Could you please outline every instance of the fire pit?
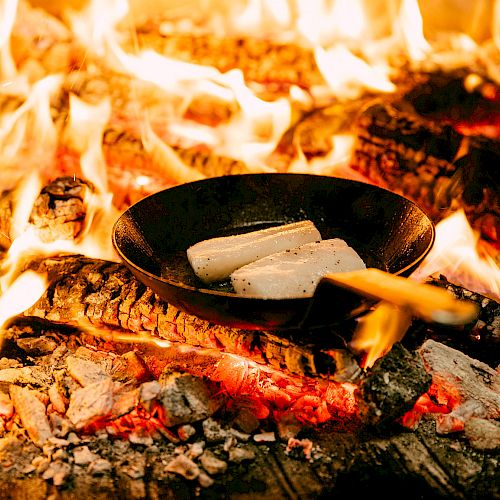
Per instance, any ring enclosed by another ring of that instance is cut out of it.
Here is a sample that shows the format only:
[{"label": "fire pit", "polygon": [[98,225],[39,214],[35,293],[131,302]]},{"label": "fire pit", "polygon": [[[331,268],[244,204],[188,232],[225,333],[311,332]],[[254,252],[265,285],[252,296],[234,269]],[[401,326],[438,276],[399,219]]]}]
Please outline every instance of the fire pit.
[{"label": "fire pit", "polygon": [[[315,11],[311,2],[226,2],[217,0],[185,6],[118,2],[63,3],[6,1],[0,12],[0,172],[0,325],[2,333],[0,365],[0,467],[2,498],[160,497],[304,498],[377,492],[390,497],[492,498],[498,495],[497,466],[500,435],[499,317],[500,301],[498,181],[492,171],[498,155],[497,26],[438,26],[426,3],[402,0],[395,10],[392,2],[333,2]],[[112,249],[111,228],[120,215],[135,202],[164,189],[200,179],[243,173],[308,173],[376,185],[411,199],[437,223],[434,249],[408,279],[425,282],[477,307],[479,316],[467,324],[448,326],[416,319],[407,309],[380,302],[361,317],[313,329],[282,330],[240,329],[209,322],[170,305],[132,275]],[[457,19],[492,18],[493,6],[482,4]],[[450,7],[443,1],[432,9]]]}]

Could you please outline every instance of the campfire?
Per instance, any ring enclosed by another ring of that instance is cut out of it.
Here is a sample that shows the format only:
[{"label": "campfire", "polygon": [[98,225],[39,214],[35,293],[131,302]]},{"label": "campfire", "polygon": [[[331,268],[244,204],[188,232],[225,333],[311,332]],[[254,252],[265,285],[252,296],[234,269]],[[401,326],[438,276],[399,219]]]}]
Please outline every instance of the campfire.
[{"label": "campfire", "polygon": [[[2,498],[71,498],[75,495],[136,498],[198,495],[303,498],[380,491],[391,496],[489,498],[499,494],[495,479],[500,436],[499,320],[500,316],[500,191],[494,169],[500,155],[500,97],[498,7],[495,2],[470,2],[458,11],[446,1],[343,1],[319,2],[262,0],[148,3],[122,0],[57,2],[6,0],[0,4],[0,441]],[[285,331],[238,329],[197,317],[161,299],[129,271],[112,246],[112,227],[119,216],[133,204],[164,189],[213,177],[256,173],[311,174],[346,179],[392,191],[418,205],[436,224],[436,237],[432,250],[408,279],[428,284],[478,309],[475,318],[465,324],[449,325],[417,318],[406,309],[381,301],[363,316],[320,328]]]}]

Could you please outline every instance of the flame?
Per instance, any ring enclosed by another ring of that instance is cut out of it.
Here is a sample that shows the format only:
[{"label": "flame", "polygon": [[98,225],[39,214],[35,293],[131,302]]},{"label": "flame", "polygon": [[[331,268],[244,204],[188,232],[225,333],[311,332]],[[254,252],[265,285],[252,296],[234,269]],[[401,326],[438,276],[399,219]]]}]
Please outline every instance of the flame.
[{"label": "flame", "polygon": [[423,28],[423,22],[417,0],[402,0],[402,2],[399,21],[401,25],[401,31],[408,53],[413,61],[423,61],[431,51],[431,46],[424,37]]},{"label": "flame", "polygon": [[8,80],[14,78],[17,74],[17,70],[10,51],[10,37],[16,17],[18,2],[17,0],[2,0],[0,3],[0,80]]},{"label": "flame", "polygon": [[299,0],[297,5],[298,9],[298,15],[297,26],[299,30],[313,45],[322,46],[334,39],[347,39],[358,40],[363,33],[365,26],[365,17],[361,0],[338,0],[334,2],[330,2],[323,0]]},{"label": "flame", "polygon": [[377,67],[373,65],[370,65],[355,55],[344,46],[339,44],[326,51],[320,47],[316,48],[315,53],[317,64],[330,88],[337,97],[347,99],[354,99],[360,96],[364,89],[375,90],[382,92],[393,92],[395,87],[388,78],[388,68]]},{"label": "flame", "polygon": [[[35,303],[45,291],[48,284],[46,276],[38,274],[32,271],[27,271],[22,274],[12,283],[8,283],[8,287],[4,287],[3,278],[0,279],[0,316],[0,332],[11,318],[21,313]],[[3,341],[3,335],[0,335],[0,348],[2,347]]]},{"label": "flame", "polygon": [[436,273],[442,274],[450,281],[469,289],[492,297],[500,301],[500,268],[493,258],[479,251],[479,234],[472,229],[463,210],[459,210],[436,225],[436,238],[433,248],[427,257],[417,270],[412,277],[418,280],[423,280]]},{"label": "flame", "polygon": [[363,369],[372,367],[375,361],[386,354],[396,342],[401,340],[409,327],[411,323],[412,316],[408,311],[386,302],[381,302],[369,313],[360,319],[356,330],[350,343],[350,347],[356,352],[364,353]]},{"label": "flame", "polygon": [[43,168],[52,168],[53,157],[57,141],[57,131],[51,116],[50,105],[50,99],[60,88],[62,81],[62,75],[51,75],[40,80],[33,85],[26,100],[14,111],[0,117],[0,166],[12,166],[14,170],[14,176],[18,179],[24,175],[25,171],[19,167],[19,156],[21,152],[27,158],[27,163],[33,164],[34,159],[42,172]]}]

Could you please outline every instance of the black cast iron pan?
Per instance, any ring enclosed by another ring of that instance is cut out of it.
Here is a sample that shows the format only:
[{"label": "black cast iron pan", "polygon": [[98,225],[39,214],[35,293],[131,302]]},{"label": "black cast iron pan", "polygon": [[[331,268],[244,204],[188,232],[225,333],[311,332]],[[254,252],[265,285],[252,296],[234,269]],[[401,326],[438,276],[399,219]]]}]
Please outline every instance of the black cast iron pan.
[{"label": "black cast iron pan", "polygon": [[364,297],[324,279],[318,286],[314,298],[272,299],[241,297],[231,291],[229,282],[208,287],[196,278],[186,258],[186,249],[196,242],[218,236],[224,236],[307,219],[313,221],[324,239],[338,237],[345,239],[360,255],[368,266],[396,275],[407,276],[418,266],[433,244],[435,233],[432,222],[414,203],[389,191],[367,184],[338,178],[304,174],[276,174],[272,173],[223,176],[180,185],[154,194],[133,205],[120,216],[113,229],[113,243],[121,259],[138,279],[153,290],[163,299],[184,311],[219,324],[252,329],[286,329],[329,325],[360,314],[372,306],[377,295]]}]

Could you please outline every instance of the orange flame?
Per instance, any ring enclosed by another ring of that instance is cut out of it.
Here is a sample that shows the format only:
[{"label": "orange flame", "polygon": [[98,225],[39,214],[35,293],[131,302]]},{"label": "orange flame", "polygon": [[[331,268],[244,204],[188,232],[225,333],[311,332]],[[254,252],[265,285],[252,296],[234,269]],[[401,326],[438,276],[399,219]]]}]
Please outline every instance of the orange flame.
[{"label": "orange flame", "polygon": [[433,248],[430,253],[412,277],[418,280],[423,280],[438,272],[443,275],[450,281],[469,289],[492,297],[500,301],[500,268],[493,258],[480,254],[478,247],[479,235],[471,227],[462,209],[436,224],[436,238]]}]

